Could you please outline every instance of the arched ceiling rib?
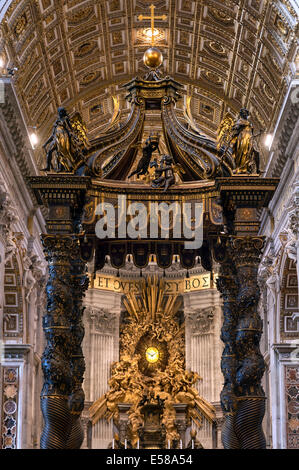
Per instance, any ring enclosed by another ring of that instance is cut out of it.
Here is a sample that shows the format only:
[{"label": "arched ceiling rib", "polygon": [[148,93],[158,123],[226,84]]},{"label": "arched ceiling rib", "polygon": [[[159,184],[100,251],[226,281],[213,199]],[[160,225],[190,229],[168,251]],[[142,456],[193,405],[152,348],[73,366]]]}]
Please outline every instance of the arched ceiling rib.
[{"label": "arched ceiling rib", "polygon": [[[129,112],[121,85],[137,74],[142,75],[145,70],[142,59],[144,51],[150,44],[150,40],[144,33],[144,29],[150,26],[149,20],[138,21],[138,15],[149,15],[151,2],[155,5],[156,15],[167,14],[167,20],[157,20],[155,24],[159,31],[156,41],[164,56],[163,71],[185,85],[185,92],[192,96],[192,114],[199,127],[213,138],[221,119],[228,110],[236,113],[243,105],[249,108],[256,128],[271,130],[277,118],[283,98],[293,74],[297,44],[296,35],[297,21],[295,1],[242,0],[207,1],[174,0],[16,0],[11,2],[5,1],[0,12],[2,16],[0,46],[9,64],[19,68],[14,79],[18,97],[28,125],[36,125],[41,139],[45,139],[55,118],[57,106],[64,105],[70,112],[76,109],[82,113],[91,136],[95,136],[111,117],[113,106],[112,95],[120,95],[124,116]],[[182,108],[183,101],[178,106]]]}]

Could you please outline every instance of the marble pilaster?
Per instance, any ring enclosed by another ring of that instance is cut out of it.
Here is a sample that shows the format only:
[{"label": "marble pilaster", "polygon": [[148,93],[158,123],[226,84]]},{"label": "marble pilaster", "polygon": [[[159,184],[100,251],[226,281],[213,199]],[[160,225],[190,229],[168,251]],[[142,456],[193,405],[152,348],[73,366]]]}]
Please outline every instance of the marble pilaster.
[{"label": "marble pilaster", "polygon": [[[223,381],[220,365],[222,349],[222,345],[219,339],[222,322],[222,301],[216,289],[207,289],[207,290],[188,293],[183,294],[184,303],[186,346],[186,368],[198,373],[202,379],[198,383],[196,387],[200,395],[207,400],[214,404],[218,404]],[[204,418],[200,429],[193,425],[197,431],[197,435],[199,440],[205,448],[213,448],[212,425]]]},{"label": "marble pilaster", "polygon": [[[110,377],[111,364],[119,359],[119,320],[121,308],[121,293],[100,291],[95,289],[89,289],[86,294],[85,303],[86,308],[84,314],[85,337],[83,343],[83,348],[86,364],[85,380],[83,384],[87,402],[92,403],[101,396],[108,390],[108,381]],[[111,420],[108,424],[105,420],[101,420],[92,427],[92,442],[91,444],[93,449],[107,448],[113,437],[113,424]]]}]

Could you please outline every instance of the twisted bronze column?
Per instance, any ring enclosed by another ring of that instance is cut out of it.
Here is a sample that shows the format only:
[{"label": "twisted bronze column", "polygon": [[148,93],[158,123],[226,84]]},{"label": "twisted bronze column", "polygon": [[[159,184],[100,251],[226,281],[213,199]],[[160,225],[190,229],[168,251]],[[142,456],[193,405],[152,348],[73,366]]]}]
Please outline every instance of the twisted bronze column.
[{"label": "twisted bronze column", "polygon": [[63,235],[42,235],[45,257],[48,263],[49,276],[46,289],[47,297],[47,310],[43,318],[43,327],[47,343],[42,358],[42,367],[44,375],[44,383],[41,395],[41,406],[45,424],[41,437],[41,449],[64,448],[72,427],[72,421],[68,401],[72,388],[71,354],[72,350],[71,339],[71,320],[73,308],[73,299],[69,294],[72,287],[70,253],[73,249],[76,242],[71,236]]},{"label": "twisted bronze column", "polygon": [[233,257],[237,272],[238,292],[236,300],[236,307],[238,311],[238,321],[236,331],[235,344],[237,356],[237,365],[235,382],[238,405],[234,428],[240,444],[240,449],[263,449],[267,446],[262,427],[262,422],[265,411],[265,394],[260,382],[265,370],[265,364],[259,346],[263,328],[262,321],[258,312],[258,305],[260,294],[257,278],[260,259],[264,241],[264,237],[251,237],[232,237]]},{"label": "twisted bronze column", "polygon": [[71,357],[70,357],[72,376],[72,391],[69,400],[69,405],[72,421],[72,428],[67,443],[67,448],[72,449],[80,448],[84,438],[84,433],[80,418],[81,413],[84,407],[84,401],[85,397],[82,385],[84,377],[85,365],[84,357],[81,344],[84,336],[83,314],[85,307],[82,306],[82,302],[85,291],[88,287],[89,280],[86,271],[86,264],[82,261],[80,253],[79,239],[71,255],[72,273],[72,289],[73,307],[71,319],[71,333],[72,337],[71,344]]},{"label": "twisted bronze column", "polygon": [[232,252],[229,239],[223,239],[221,244],[215,249],[214,254],[217,261],[221,263],[220,266],[219,276],[217,280],[217,287],[221,294],[223,301],[223,314],[224,318],[221,333],[221,339],[224,344],[224,348],[221,361],[221,368],[224,378],[224,385],[220,396],[222,409],[225,417],[224,424],[222,430],[222,440],[225,449],[239,449],[239,441],[235,433],[234,426],[237,407],[237,401],[235,393],[235,380],[237,359],[236,358],[236,349],[235,342],[237,319],[236,301],[237,291],[237,284],[235,268],[232,262]]},{"label": "twisted bronze column", "polygon": [[262,428],[262,422],[265,411],[265,395],[261,385],[261,381],[265,368],[264,360],[259,348],[262,331],[262,321],[258,312],[258,305],[260,294],[257,277],[260,258],[264,242],[263,237],[251,236],[229,236],[222,238],[222,243],[213,249],[216,261],[220,262],[220,270],[216,288],[222,293],[224,319],[221,334],[221,338],[225,345],[222,357],[221,367],[224,378],[224,385],[221,395],[221,404],[225,417],[222,435],[223,444],[225,449],[265,449],[266,443]]},{"label": "twisted bronze column", "polygon": [[88,279],[86,273],[86,264],[81,258],[82,220],[87,192],[90,186],[90,178],[67,174],[59,174],[28,178],[34,191],[40,205],[48,207],[48,215],[46,223],[48,233],[41,236],[45,255],[48,265],[49,276],[46,289],[47,297],[47,309],[43,318],[43,326],[47,342],[42,358],[42,367],[44,375],[44,383],[41,395],[41,406],[45,424],[41,437],[41,449],[50,449],[79,448],[83,440],[82,428],[79,417],[84,406],[84,393],[82,387],[85,365],[81,345],[84,335],[84,329],[82,321],[83,310],[82,303],[84,293],[88,286]]},{"label": "twisted bronze column", "polygon": [[221,244],[214,243],[213,249],[215,260],[219,262],[221,267],[218,288],[222,294],[223,300],[224,322],[222,332],[222,339],[225,345],[222,360],[222,369],[225,381],[221,397],[221,402],[225,417],[225,422],[222,435],[224,447],[230,449],[264,449],[266,444],[262,429],[262,422],[265,410],[265,396],[261,385],[261,381],[265,368],[264,360],[259,348],[262,331],[262,321],[258,312],[258,305],[260,294],[257,276],[260,259],[264,243],[264,237],[258,236],[260,225],[260,211],[263,207],[267,207],[277,187],[279,180],[270,178],[262,178],[257,175],[235,174],[231,177],[217,179],[217,186],[223,211],[223,229],[220,233]]},{"label": "twisted bronze column", "polygon": [[79,418],[84,406],[84,393],[82,387],[85,364],[81,345],[84,335],[84,328],[82,320],[84,308],[82,304],[84,293],[88,286],[88,278],[86,274],[86,266],[80,256],[80,235],[43,235],[42,239],[46,258],[49,268],[49,279],[47,285],[47,311],[43,319],[43,326],[47,341],[47,345],[42,358],[42,364],[45,380],[41,397],[41,403],[45,424],[41,439],[41,448],[80,448],[83,441],[83,432]]}]

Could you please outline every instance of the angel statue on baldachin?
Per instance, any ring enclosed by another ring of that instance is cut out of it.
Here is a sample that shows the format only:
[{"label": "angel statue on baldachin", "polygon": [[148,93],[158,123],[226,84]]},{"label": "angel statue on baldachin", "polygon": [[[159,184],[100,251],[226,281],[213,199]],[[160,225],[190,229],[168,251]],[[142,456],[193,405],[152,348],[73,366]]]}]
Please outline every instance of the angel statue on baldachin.
[{"label": "angel statue on baldachin", "polygon": [[225,160],[227,153],[230,151],[235,163],[234,173],[239,174],[260,174],[260,157],[256,145],[255,138],[258,137],[253,135],[253,126],[249,119],[250,114],[248,110],[244,108],[241,108],[238,119],[233,119],[229,113],[226,114],[219,127],[218,132],[218,151],[222,150],[222,160]]}]

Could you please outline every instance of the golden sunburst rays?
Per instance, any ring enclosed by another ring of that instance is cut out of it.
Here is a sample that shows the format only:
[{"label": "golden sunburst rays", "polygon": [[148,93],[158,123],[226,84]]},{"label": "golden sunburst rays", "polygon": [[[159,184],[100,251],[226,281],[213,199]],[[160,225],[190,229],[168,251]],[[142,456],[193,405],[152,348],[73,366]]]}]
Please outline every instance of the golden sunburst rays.
[{"label": "golden sunburst rays", "polygon": [[104,395],[94,402],[90,408],[89,409],[89,416],[92,421],[93,425],[106,414],[107,410],[107,399],[105,395]]},{"label": "golden sunburst rays", "polygon": [[178,298],[177,294],[168,295],[166,292],[166,281],[156,276],[149,276],[142,281],[140,293],[136,295],[135,293],[131,292],[127,294],[124,300],[124,304],[130,316],[137,322],[145,321],[147,323],[153,323],[158,320],[160,316],[167,317],[174,317],[181,305],[181,302]]},{"label": "golden sunburst rays", "polygon": [[195,409],[200,410],[200,411],[207,420],[212,423],[214,420],[215,422],[216,415],[216,411],[214,406],[198,394],[195,399],[195,405],[196,405]]}]

